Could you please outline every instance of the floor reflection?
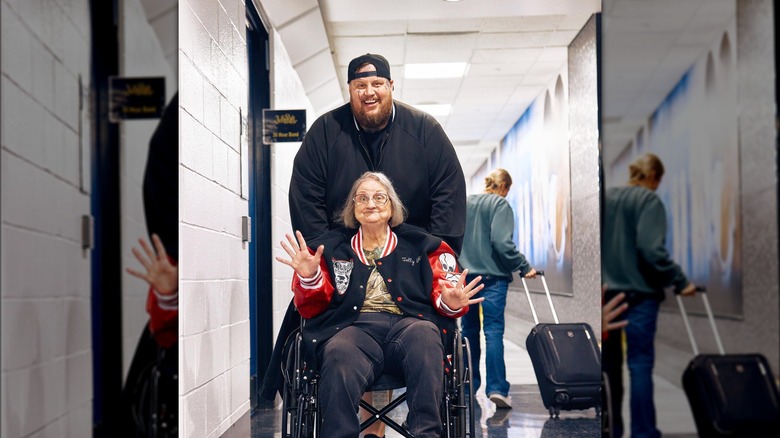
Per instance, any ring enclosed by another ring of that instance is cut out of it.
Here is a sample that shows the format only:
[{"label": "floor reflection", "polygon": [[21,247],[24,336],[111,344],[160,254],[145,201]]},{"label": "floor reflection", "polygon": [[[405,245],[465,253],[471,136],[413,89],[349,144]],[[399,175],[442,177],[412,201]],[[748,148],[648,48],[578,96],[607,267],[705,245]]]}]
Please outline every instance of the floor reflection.
[{"label": "floor reflection", "polygon": [[[579,411],[563,411],[558,418],[551,418],[542,403],[537,386],[533,385],[512,385],[510,392],[513,405],[512,409],[495,409],[495,405],[486,398],[483,393],[476,395],[475,416],[478,420],[476,426],[476,438],[533,438],[538,437],[551,438],[558,437],[565,438],[576,437],[581,438],[600,437],[600,418],[596,414],[594,409]],[[280,411],[269,406],[255,410],[252,419],[252,436],[256,438],[280,437]],[[391,417],[400,423],[405,419],[407,412],[405,404],[396,409]],[[385,438],[396,438],[401,436],[388,428]]]}]

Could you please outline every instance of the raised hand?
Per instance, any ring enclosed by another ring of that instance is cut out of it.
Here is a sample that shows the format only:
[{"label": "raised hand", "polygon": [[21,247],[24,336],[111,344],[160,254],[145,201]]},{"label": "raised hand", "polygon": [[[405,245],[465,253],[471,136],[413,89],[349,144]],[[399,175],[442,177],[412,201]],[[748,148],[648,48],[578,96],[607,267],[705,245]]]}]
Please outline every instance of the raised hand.
[{"label": "raised hand", "polygon": [[460,309],[465,306],[479,303],[483,301],[484,297],[475,299],[470,298],[483,289],[484,285],[479,283],[482,278],[480,275],[464,286],[465,281],[468,270],[466,269],[461,274],[457,282],[454,286],[452,282],[444,279],[439,279],[439,283],[441,290],[441,300],[452,310]]},{"label": "raised hand", "polygon": [[[616,318],[628,308],[628,304],[623,301],[626,293],[620,292],[610,299],[607,303],[603,305],[602,312],[602,331],[609,331],[625,327],[628,323],[628,320],[624,319],[616,322]],[[602,288],[602,298],[603,298],[605,290]]]},{"label": "raised hand", "polygon": [[293,268],[300,278],[311,278],[316,275],[324,249],[323,245],[319,246],[314,254],[310,253],[303,237],[300,231],[296,231],[297,243],[291,234],[285,234],[289,245],[283,241],[280,242],[282,247],[290,257],[290,260],[276,256],[276,260]]},{"label": "raised hand", "polygon": [[156,252],[152,250],[148,243],[142,238],[138,240],[140,245],[143,250],[143,253],[134,246],[131,251],[142,266],[146,269],[145,273],[127,267],[126,271],[130,274],[144,280],[161,295],[173,295],[178,289],[178,268],[170,262],[160,237],[156,234],[152,234],[152,239]]}]

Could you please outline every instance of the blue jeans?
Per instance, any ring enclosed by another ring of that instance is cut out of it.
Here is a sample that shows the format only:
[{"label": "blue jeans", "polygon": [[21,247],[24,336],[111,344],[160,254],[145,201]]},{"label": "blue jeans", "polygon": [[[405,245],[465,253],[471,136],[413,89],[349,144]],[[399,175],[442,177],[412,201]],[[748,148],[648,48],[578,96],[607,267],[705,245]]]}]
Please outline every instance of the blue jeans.
[{"label": "blue jeans", "polygon": [[[662,435],[657,428],[653,392],[653,380],[652,375],[655,357],[654,344],[660,301],[650,298],[631,301],[625,315],[629,323],[624,329],[626,337],[626,360],[630,375],[631,438],[658,438]],[[622,364],[623,360],[620,331],[609,332],[607,340],[604,344],[603,359],[603,368],[608,374],[613,396],[613,417],[615,429],[614,436],[620,438],[623,434],[623,425],[620,409],[623,394],[622,381]]]},{"label": "blue jeans", "polygon": [[[504,314],[506,303],[508,284],[508,279],[504,277],[484,276],[482,282],[484,288],[472,298],[484,297],[486,299],[481,303],[486,343],[486,368],[487,380],[486,391],[487,395],[498,393],[504,396],[508,395],[510,384],[506,379],[506,369],[504,357],[504,350],[503,337],[505,329],[505,319]],[[481,356],[480,335],[480,318],[478,306],[472,306],[467,314],[461,318],[461,325],[462,333],[469,341],[471,349],[473,381],[473,391],[477,391],[481,384],[481,378],[479,366]],[[477,276],[477,274],[469,274],[466,279],[467,283]]]}]

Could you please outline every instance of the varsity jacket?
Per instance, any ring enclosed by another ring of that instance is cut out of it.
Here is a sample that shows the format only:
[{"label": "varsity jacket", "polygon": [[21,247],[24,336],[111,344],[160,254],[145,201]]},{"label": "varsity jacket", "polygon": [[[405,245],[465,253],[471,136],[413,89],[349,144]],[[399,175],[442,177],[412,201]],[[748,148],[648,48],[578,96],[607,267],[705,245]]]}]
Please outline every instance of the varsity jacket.
[{"label": "varsity jacket", "polygon": [[446,241],[456,254],[460,254],[466,219],[466,194],[465,179],[453,146],[440,125],[429,115],[395,100],[392,119],[382,136],[376,162],[372,160],[362,132],[354,118],[349,103],[327,113],[315,120],[309,129],[295,158],[289,192],[289,200],[292,228],[301,231],[307,241],[323,235],[326,231],[340,227],[334,214],[343,207],[346,196],[355,180],[366,171],[384,172],[390,179],[409,213],[406,223],[420,227]]},{"label": "varsity jacket", "polygon": [[[302,317],[306,319],[303,326],[303,338],[311,351],[342,329],[352,324],[359,315],[365,299],[365,287],[373,267],[366,260],[362,250],[360,230],[339,228],[309,243],[309,249],[313,254],[319,245],[325,245],[318,275],[307,281],[295,275],[292,286],[295,304]],[[449,339],[455,328],[455,318],[462,316],[468,311],[468,306],[453,311],[441,302],[439,279],[457,281],[458,271],[455,255],[449,246],[440,239],[410,225],[402,225],[388,232],[388,237],[383,254],[376,261],[376,266],[386,284],[388,291],[404,315],[432,321],[439,327],[444,343]]]}]

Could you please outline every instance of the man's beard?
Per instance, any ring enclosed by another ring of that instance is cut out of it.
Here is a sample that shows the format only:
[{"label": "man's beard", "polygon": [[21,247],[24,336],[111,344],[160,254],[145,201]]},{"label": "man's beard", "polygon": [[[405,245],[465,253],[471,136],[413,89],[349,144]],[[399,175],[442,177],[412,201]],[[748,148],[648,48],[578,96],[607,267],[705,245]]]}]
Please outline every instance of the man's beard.
[{"label": "man's beard", "polygon": [[350,101],[351,105],[352,111],[358,123],[362,129],[369,133],[376,132],[384,128],[389,121],[392,113],[392,99],[383,99],[380,104],[379,111],[368,114],[362,109],[362,102],[358,100],[357,103]]}]

